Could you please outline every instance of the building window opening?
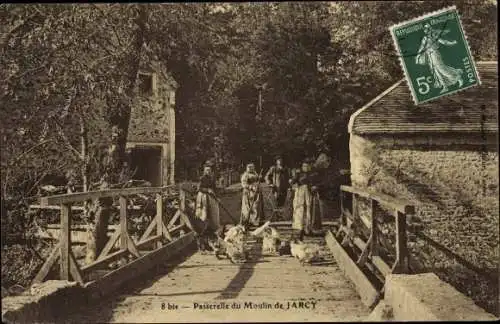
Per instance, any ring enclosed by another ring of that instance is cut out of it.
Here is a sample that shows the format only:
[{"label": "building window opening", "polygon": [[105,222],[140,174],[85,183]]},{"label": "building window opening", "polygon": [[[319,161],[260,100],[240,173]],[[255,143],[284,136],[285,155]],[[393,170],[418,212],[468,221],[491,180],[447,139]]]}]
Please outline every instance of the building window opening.
[{"label": "building window opening", "polygon": [[153,74],[143,73],[139,73],[138,78],[138,83],[139,94],[143,96],[149,96],[153,95],[154,91],[154,78]]}]

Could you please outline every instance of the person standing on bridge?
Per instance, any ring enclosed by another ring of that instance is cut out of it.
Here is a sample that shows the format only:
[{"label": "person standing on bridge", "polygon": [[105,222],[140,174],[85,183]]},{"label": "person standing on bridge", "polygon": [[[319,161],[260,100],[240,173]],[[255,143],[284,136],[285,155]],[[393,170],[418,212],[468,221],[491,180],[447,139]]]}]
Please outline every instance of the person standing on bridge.
[{"label": "person standing on bridge", "polygon": [[280,208],[284,206],[287,195],[287,193],[289,182],[289,170],[283,164],[283,160],[279,155],[276,159],[276,164],[270,167],[265,177],[266,183],[272,186],[272,190],[274,195],[277,207]]},{"label": "person standing on bridge", "polygon": [[310,159],[306,159],[303,163],[300,172],[295,173],[294,177],[290,181],[292,185],[296,185],[293,203],[293,219],[292,228],[296,231],[298,231],[300,241],[303,241],[304,235],[310,235],[321,229],[321,218],[319,206],[319,202],[317,192],[317,174],[312,169],[312,163]]},{"label": "person standing on bridge", "polygon": [[200,224],[198,231],[202,238],[199,248],[203,250],[209,249],[206,240],[209,236],[213,236],[220,226],[219,209],[218,203],[215,195],[216,183],[211,164],[206,163],[204,167],[203,173],[200,179],[196,201],[196,209],[195,214],[196,218]]},{"label": "person standing on bridge", "polygon": [[240,223],[246,228],[251,225],[256,227],[261,225],[263,219],[264,213],[262,194],[259,182],[260,182],[260,176],[256,172],[254,163],[249,163],[246,168],[246,170],[241,177],[241,182],[243,190],[242,198],[241,215]]}]

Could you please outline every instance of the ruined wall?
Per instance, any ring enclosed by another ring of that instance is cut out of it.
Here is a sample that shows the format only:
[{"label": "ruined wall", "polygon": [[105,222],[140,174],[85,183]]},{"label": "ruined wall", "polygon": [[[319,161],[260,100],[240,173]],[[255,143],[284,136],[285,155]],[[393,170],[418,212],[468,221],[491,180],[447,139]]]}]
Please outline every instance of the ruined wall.
[{"label": "ruined wall", "polygon": [[174,95],[173,91],[175,91],[169,80],[165,79],[160,73],[156,73],[157,80],[156,83],[156,91],[150,96],[140,96],[134,105],[132,111],[129,128],[128,141],[139,142],[148,142],[167,143],[171,135],[169,131],[170,124],[169,117],[169,110],[174,107],[175,99],[171,97]]},{"label": "ruined wall", "polygon": [[132,109],[128,137],[128,143],[152,143],[159,144],[162,150],[162,181],[164,185],[174,182],[175,142],[175,91],[177,86],[174,80],[167,74],[163,73],[159,66],[154,69],[146,69],[147,72],[154,73],[154,91],[149,95],[139,95]]},{"label": "ruined wall", "polygon": [[[363,137],[351,134],[350,145],[351,179],[354,186],[369,187],[383,193],[408,200],[416,204],[417,214],[424,224],[423,233],[448,249],[483,269],[498,274],[499,247],[498,156],[496,148],[496,138],[483,139],[479,137],[450,135],[398,137]],[[444,269],[454,276],[462,276],[462,282],[475,275],[465,270],[458,263],[422,242],[410,242],[413,253],[423,266],[437,273]],[[498,295],[498,282],[493,286],[483,281],[481,288],[472,286],[467,288],[469,295],[474,295],[474,290],[487,289],[496,289]],[[494,299],[491,307],[498,303]]]}]

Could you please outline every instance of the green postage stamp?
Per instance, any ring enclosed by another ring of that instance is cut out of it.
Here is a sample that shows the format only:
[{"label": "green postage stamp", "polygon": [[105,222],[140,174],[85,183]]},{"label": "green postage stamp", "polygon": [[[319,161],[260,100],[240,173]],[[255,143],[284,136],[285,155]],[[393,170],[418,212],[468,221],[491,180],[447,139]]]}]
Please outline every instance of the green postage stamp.
[{"label": "green postage stamp", "polygon": [[436,11],[425,15],[390,27],[390,31],[394,41],[396,49],[415,103],[419,104],[449,94],[480,84],[479,77],[462,26],[457,10],[455,6]]}]

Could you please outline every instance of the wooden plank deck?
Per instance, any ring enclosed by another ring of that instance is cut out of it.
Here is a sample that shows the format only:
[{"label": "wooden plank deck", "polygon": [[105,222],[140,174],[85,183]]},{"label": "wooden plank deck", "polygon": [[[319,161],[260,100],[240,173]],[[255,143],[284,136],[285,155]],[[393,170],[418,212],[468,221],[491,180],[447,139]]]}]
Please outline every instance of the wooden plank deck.
[{"label": "wooden plank deck", "polygon": [[[148,283],[124,292],[83,312],[65,320],[65,322],[206,322],[236,322],[331,321],[360,321],[368,316],[369,310],[362,302],[354,287],[342,273],[329,251],[323,237],[307,238],[307,241],[320,243],[325,260],[315,265],[302,266],[292,257],[263,255],[260,243],[251,241],[252,260],[242,265],[231,264],[228,259],[218,260],[214,256],[195,253]],[[195,304],[227,305],[230,309],[194,309]],[[284,309],[274,309],[277,302],[282,304]],[[177,309],[168,309],[168,304],[177,305]],[[280,226],[280,233],[291,231]],[[238,304],[242,308],[232,309],[232,304]],[[302,305],[303,309],[292,307]],[[161,309],[163,304],[167,309]]]}]

